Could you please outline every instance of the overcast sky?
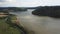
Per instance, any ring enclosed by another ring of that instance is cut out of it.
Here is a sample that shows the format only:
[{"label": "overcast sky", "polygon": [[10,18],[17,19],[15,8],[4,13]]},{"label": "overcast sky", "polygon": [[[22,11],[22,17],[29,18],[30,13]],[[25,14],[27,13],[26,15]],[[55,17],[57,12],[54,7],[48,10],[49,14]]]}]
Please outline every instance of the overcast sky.
[{"label": "overcast sky", "polygon": [[43,6],[51,6],[60,5],[60,0],[0,0],[0,7],[30,7]]}]

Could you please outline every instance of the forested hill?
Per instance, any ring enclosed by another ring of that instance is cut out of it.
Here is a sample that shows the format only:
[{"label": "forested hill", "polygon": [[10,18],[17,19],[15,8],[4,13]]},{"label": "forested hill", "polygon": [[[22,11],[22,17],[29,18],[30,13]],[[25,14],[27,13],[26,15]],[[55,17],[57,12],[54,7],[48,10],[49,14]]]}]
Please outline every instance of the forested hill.
[{"label": "forested hill", "polygon": [[36,10],[33,11],[32,14],[42,16],[48,16],[55,17],[59,17],[60,19],[60,6],[39,6],[41,7],[37,7]]}]

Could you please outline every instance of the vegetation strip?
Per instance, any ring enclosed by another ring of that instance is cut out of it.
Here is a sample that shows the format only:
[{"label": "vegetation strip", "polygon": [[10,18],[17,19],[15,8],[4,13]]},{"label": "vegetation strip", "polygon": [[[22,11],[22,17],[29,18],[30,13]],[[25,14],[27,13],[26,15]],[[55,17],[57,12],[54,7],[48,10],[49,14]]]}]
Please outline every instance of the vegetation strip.
[{"label": "vegetation strip", "polygon": [[[9,25],[10,27],[18,29],[21,32],[21,34],[27,34],[27,33],[22,26],[19,26],[20,25],[14,24],[11,22],[11,18],[10,17],[5,17],[5,18],[3,18],[4,20],[2,20],[2,22],[5,20],[5,23],[7,23],[7,25]],[[2,18],[1,18],[2,19]]]},{"label": "vegetation strip", "polygon": [[[21,25],[20,26],[11,22],[11,18],[10,15],[8,17],[7,20],[8,22],[5,22],[12,26],[12,27],[16,28],[21,31],[22,34],[27,34],[27,33]],[[9,23],[8,22],[9,22]]]}]

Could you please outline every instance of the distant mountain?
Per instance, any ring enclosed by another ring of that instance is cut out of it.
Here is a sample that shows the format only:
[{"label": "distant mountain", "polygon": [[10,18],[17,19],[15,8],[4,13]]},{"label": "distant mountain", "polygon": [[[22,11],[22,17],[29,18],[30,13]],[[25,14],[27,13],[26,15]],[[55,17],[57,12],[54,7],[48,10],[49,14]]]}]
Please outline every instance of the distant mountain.
[{"label": "distant mountain", "polygon": [[14,7],[0,7],[0,10],[5,10],[5,9],[9,10],[20,11],[26,11],[27,9],[26,8]]},{"label": "distant mountain", "polygon": [[36,9],[38,7],[25,7],[28,9]]}]

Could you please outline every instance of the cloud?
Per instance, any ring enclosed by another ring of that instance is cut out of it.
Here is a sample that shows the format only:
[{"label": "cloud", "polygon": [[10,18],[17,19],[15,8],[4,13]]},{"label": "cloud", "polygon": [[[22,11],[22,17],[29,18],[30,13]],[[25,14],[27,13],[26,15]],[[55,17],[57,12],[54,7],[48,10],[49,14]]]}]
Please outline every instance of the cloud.
[{"label": "cloud", "polygon": [[0,0],[0,2],[15,2],[17,0]]},{"label": "cloud", "polygon": [[60,0],[41,0],[40,2],[42,6],[51,6],[60,5]]},{"label": "cloud", "polygon": [[35,2],[20,2],[21,6],[23,7],[24,6],[28,7],[31,6],[29,7],[36,6],[40,5],[41,4],[37,1],[33,1]]},{"label": "cloud", "polygon": [[11,8],[11,6],[16,7],[14,6],[19,7],[29,7],[42,6],[51,6],[56,5],[60,5],[60,1],[59,3],[60,0],[0,0],[0,7],[6,7],[10,6]]},{"label": "cloud", "polygon": [[13,6],[14,7],[19,5],[16,0],[5,0],[4,2],[0,2],[0,7],[10,7],[8,6],[12,7]]},{"label": "cloud", "polygon": [[33,7],[38,6],[51,6],[60,5],[60,0],[22,0],[20,1],[21,3],[20,2],[21,6],[26,6],[27,7],[28,6],[32,7],[33,5]]},{"label": "cloud", "polygon": [[0,2],[5,2],[7,0],[0,0]]},{"label": "cloud", "polygon": [[1,2],[0,4],[0,8],[1,7],[7,6],[5,7],[11,6],[22,7],[29,7],[30,5],[30,7],[34,6],[38,6],[39,2],[38,1],[30,0],[22,0],[24,1],[20,0],[5,0],[5,2]]}]

